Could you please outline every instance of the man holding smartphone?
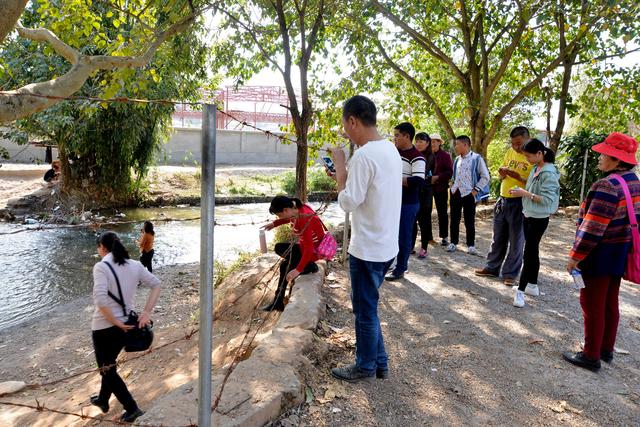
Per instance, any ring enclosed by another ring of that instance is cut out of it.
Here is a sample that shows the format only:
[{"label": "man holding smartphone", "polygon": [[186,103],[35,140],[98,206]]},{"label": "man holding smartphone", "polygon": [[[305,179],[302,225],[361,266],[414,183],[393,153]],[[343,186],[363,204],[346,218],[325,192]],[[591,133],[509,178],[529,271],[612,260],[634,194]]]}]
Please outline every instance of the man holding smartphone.
[{"label": "man holding smartphone", "polygon": [[502,271],[503,283],[508,286],[514,285],[522,267],[524,242],[523,223],[524,217],[521,197],[512,195],[509,191],[516,187],[525,187],[532,166],[527,160],[523,153],[524,146],[530,139],[529,130],[523,126],[519,126],[512,129],[510,134],[511,146],[505,155],[502,165],[498,171],[501,180],[500,197],[494,206],[493,235],[491,249],[487,257],[487,265],[482,269],[476,270],[475,274],[479,276],[498,277]]},{"label": "man holding smartphone", "polygon": [[359,147],[351,158],[347,173],[345,152],[340,148],[331,149],[336,172],[334,176],[337,183],[338,201],[342,209],[352,213],[352,233],[348,247],[352,305],[355,318],[356,346],[356,363],[332,369],[332,376],[347,381],[354,381],[370,379],[375,377],[383,379],[389,376],[388,360],[378,316],[379,288],[384,281],[384,277],[397,253],[402,191],[402,162],[398,151],[391,142],[381,136],[376,127],[377,110],[374,103],[366,97],[358,95],[346,101],[343,107],[342,124],[349,139]]}]

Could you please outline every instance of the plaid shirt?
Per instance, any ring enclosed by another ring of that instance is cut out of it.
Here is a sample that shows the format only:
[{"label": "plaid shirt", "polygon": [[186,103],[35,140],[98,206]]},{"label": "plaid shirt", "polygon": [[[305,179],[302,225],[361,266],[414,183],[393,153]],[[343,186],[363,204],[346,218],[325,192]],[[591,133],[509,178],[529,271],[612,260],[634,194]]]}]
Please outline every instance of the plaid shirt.
[{"label": "plaid shirt", "polygon": [[[626,264],[626,256],[632,239],[624,194],[619,184],[609,176],[594,182],[580,208],[575,240],[570,254],[571,258],[581,262],[579,267],[584,271],[593,274],[603,274],[622,275]],[[637,217],[640,210],[640,182],[637,176],[633,171],[619,173],[628,184]]]}]

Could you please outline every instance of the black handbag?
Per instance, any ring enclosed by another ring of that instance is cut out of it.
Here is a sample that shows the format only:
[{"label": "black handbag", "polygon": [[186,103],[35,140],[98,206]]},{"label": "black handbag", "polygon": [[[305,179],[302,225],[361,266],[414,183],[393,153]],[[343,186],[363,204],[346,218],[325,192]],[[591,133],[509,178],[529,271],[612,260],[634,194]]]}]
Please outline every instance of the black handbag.
[{"label": "black handbag", "polygon": [[114,275],[118,289],[119,294],[119,298],[109,291],[108,290],[108,295],[118,303],[122,307],[124,316],[127,316],[127,320],[125,321],[125,325],[131,325],[135,327],[127,331],[124,339],[125,343],[124,350],[127,352],[133,352],[144,351],[150,348],[154,335],[152,330],[153,326],[153,321],[141,328],[138,325],[138,314],[132,310],[127,314],[120,284],[118,277],[114,269],[108,262],[104,261]]}]

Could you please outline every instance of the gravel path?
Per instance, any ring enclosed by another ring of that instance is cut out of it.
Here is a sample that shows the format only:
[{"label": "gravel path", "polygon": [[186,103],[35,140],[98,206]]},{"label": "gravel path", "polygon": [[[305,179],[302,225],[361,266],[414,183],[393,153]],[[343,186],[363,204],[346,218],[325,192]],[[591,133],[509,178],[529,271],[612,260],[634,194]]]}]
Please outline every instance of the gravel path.
[{"label": "gravel path", "polygon": [[[337,364],[351,363],[354,359],[353,318],[350,310],[348,273],[344,270],[335,270],[325,290],[329,310],[317,333],[330,349],[325,356],[309,355],[314,365],[304,373],[308,388],[308,402],[284,415],[275,425],[335,426],[340,425],[414,426],[431,425],[640,425],[640,358],[637,353],[640,342],[639,287],[625,283],[621,289],[620,299],[621,317],[617,346],[632,354],[616,354],[612,365],[606,365],[596,374],[572,366],[562,360],[561,351],[578,350],[582,336],[582,319],[577,293],[570,288],[570,278],[563,268],[574,231],[572,219],[553,218],[543,241],[540,287],[544,295],[536,298],[527,296],[527,306],[521,310],[512,306],[513,291],[499,280],[473,276],[473,269],[483,267],[484,259],[461,252],[447,254],[442,247],[431,247],[427,260],[410,259],[410,272],[400,282],[384,282],[381,291],[380,315],[391,368],[391,379],[349,385],[333,379],[328,370]],[[478,245],[485,256],[491,240],[491,221],[490,217],[479,223]]]}]

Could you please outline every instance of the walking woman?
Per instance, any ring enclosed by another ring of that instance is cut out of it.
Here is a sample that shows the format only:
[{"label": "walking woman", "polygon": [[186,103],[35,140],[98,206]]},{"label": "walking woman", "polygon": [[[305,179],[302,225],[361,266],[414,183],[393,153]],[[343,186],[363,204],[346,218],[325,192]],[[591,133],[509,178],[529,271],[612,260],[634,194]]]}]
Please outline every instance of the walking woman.
[{"label": "walking woman", "polygon": [[421,241],[421,248],[418,253],[418,258],[425,258],[427,254],[429,242],[433,240],[431,217],[433,202],[433,194],[431,182],[435,166],[435,158],[431,148],[431,139],[427,133],[421,132],[415,135],[415,148],[422,154],[425,159],[425,183],[421,189],[419,195],[419,201],[420,205],[413,231],[412,249],[414,247],[417,238],[418,226],[420,227]]},{"label": "walking woman", "polygon": [[520,275],[519,286],[515,291],[513,305],[517,307],[525,307],[525,293],[532,296],[539,296],[538,275],[540,266],[539,247],[541,239],[549,224],[549,217],[557,211],[559,203],[559,173],[554,164],[555,160],[554,152],[537,139],[532,139],[523,148],[526,159],[533,167],[526,184],[526,189],[515,187],[509,191],[512,196],[521,198],[523,207],[524,219],[523,227],[525,240],[523,268]]},{"label": "walking woman", "polygon": [[141,238],[138,244],[141,252],[140,261],[148,270],[150,272],[152,272],[152,260],[154,253],[153,247],[155,234],[153,224],[149,221],[145,221],[143,227],[141,231]]},{"label": "walking woman", "polygon": [[288,281],[292,281],[300,274],[314,273],[318,271],[318,267],[315,261],[319,260],[314,249],[323,239],[326,231],[324,226],[313,209],[296,198],[290,198],[282,194],[273,198],[268,212],[277,216],[277,220],[264,226],[263,229],[269,230],[287,223],[292,224],[293,231],[299,238],[298,243],[276,243],[275,252],[284,259],[280,265],[280,273],[278,285],[273,301],[261,309],[265,311],[284,310],[284,299]]},{"label": "walking woman", "polygon": [[139,317],[139,326],[142,327],[150,322],[150,316],[160,293],[160,281],[137,261],[131,260],[127,251],[116,234],[112,232],[104,232],[97,238],[97,252],[103,258],[101,262],[96,263],[93,269],[93,299],[95,307],[92,319],[92,336],[95,354],[102,379],[99,394],[90,398],[90,402],[105,413],[109,412],[109,400],[113,393],[125,409],[119,420],[123,422],[132,422],[143,414],[124,382],[117,372],[116,360],[124,345],[125,334],[135,326],[124,324],[128,317],[123,315],[123,309],[113,296],[119,296],[118,282],[122,292],[122,299],[128,312],[133,309],[138,284],[151,288],[145,307]]},{"label": "walking woman", "polygon": [[619,319],[618,297],[621,279],[624,274],[628,252],[632,243],[632,237],[624,192],[620,184],[612,175],[620,176],[627,185],[634,204],[634,211],[637,218],[640,211],[640,182],[634,171],[638,142],[632,137],[617,132],[610,134],[603,142],[593,146],[592,150],[600,154],[598,167],[606,176],[593,184],[580,208],[576,236],[567,266],[569,272],[576,268],[581,271],[585,287],[580,290],[580,299],[584,320],[584,350],[577,353],[567,352],[563,354],[564,359],[573,364],[592,371],[600,370],[600,359],[609,364],[612,360]]},{"label": "walking woman", "polygon": [[435,163],[433,175],[430,180],[432,186],[433,196],[437,212],[439,229],[439,235],[442,246],[448,246],[449,243],[447,239],[449,230],[448,218],[448,212],[449,182],[453,173],[452,159],[450,154],[446,151],[441,149],[443,142],[442,138],[439,134],[435,133],[431,135],[431,148],[434,155]]}]

